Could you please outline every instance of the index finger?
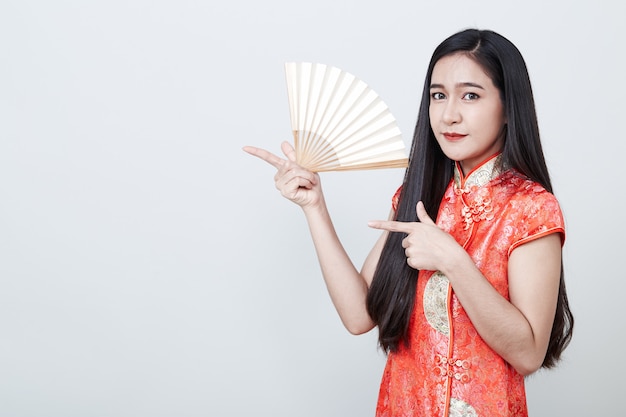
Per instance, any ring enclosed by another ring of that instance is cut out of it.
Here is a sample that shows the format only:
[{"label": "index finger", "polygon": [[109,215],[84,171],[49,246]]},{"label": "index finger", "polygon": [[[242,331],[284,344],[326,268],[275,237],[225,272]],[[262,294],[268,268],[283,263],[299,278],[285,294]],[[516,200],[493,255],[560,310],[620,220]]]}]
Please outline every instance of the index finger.
[{"label": "index finger", "polygon": [[273,166],[277,169],[281,167],[284,161],[283,159],[266,150],[250,146],[244,146],[242,149],[246,152],[263,160],[267,162]]},{"label": "index finger", "polygon": [[411,233],[412,229],[409,223],[396,221],[383,221],[377,220],[379,221],[372,221],[368,222],[368,226],[375,229],[386,230],[386,231],[395,232]]}]

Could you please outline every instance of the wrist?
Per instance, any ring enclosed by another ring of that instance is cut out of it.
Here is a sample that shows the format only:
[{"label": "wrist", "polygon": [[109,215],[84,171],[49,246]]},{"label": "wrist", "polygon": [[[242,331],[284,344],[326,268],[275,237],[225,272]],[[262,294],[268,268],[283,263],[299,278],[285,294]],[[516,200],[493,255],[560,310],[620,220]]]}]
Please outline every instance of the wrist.
[{"label": "wrist", "polygon": [[301,206],[302,209],[306,217],[307,216],[313,216],[327,213],[327,209],[325,203],[323,199],[318,200],[320,201],[313,202],[309,204]]},{"label": "wrist", "polygon": [[475,263],[463,247],[459,246],[454,250],[449,252],[445,262],[440,270],[451,282],[456,277],[464,274],[476,267]]}]

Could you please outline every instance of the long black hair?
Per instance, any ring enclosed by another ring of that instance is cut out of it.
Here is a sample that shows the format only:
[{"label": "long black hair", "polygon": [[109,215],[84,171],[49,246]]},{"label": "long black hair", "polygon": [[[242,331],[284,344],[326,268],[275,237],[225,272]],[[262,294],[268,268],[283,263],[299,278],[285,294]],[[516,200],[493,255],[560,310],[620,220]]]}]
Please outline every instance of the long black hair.
[{"label": "long black hair", "polygon": [[[431,78],[434,66],[442,57],[462,52],[478,63],[491,79],[500,92],[507,123],[506,133],[502,154],[502,166],[508,168],[513,168],[540,184],[549,192],[553,191],[541,144],[533,94],[527,68],[521,53],[510,41],[493,31],[472,29],[467,29],[451,36],[442,42],[434,51],[429,64],[425,81],[413,140],[410,153],[410,162],[406,171],[395,217],[397,221],[410,222],[418,221],[415,210],[417,202],[422,200],[431,219],[436,218],[443,195],[453,176],[454,165],[452,160],[445,156],[437,142],[430,125],[429,111]],[[414,304],[418,272],[407,264],[401,242],[404,237],[403,233],[390,233],[381,254],[367,297],[367,310],[378,327],[380,346],[387,352],[398,350],[401,343],[408,344],[407,332]],[[547,368],[554,367],[571,338],[574,320],[570,310],[563,277],[562,264],[557,307],[548,349],[542,366]]]}]

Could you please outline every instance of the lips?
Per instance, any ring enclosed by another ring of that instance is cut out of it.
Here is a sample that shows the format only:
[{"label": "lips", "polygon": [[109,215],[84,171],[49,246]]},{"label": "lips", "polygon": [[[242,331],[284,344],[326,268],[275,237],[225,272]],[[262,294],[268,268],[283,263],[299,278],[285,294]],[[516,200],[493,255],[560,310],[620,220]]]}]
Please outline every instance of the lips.
[{"label": "lips", "polygon": [[446,132],[448,133],[443,133],[443,135],[447,140],[452,141],[457,141],[467,136],[467,135],[454,132]]}]

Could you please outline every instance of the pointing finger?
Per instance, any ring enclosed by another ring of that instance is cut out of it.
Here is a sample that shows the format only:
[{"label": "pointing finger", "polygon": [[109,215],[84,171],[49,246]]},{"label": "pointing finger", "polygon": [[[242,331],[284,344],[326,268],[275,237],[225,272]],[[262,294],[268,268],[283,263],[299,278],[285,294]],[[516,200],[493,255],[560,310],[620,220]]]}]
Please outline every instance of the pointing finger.
[{"label": "pointing finger", "polygon": [[267,162],[273,166],[278,169],[283,165],[284,161],[283,159],[277,156],[270,152],[263,149],[250,146],[244,146],[243,149],[246,152],[263,160]]},{"label": "pointing finger", "polygon": [[367,223],[369,227],[376,229],[384,230],[392,232],[396,232],[411,233],[413,227],[409,223],[394,221],[371,221]]}]

